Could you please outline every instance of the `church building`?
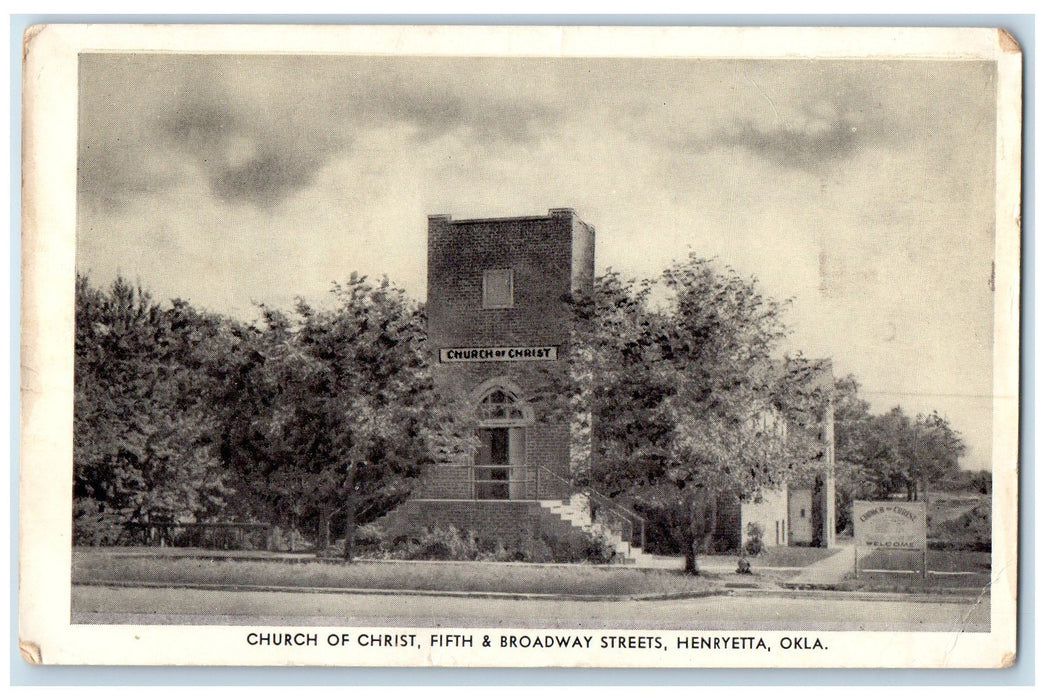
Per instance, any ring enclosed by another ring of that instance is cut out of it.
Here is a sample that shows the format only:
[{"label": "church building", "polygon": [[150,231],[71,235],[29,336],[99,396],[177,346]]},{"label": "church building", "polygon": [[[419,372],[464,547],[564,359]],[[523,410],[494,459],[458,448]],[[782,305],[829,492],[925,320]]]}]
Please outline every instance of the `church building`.
[{"label": "church building", "polygon": [[[454,220],[448,215],[428,216],[427,314],[429,343],[437,390],[463,397],[475,408],[478,421],[475,454],[429,468],[413,498],[379,521],[386,528],[403,531],[450,524],[488,544],[499,543],[532,556],[536,547],[550,548],[557,558],[584,551],[594,530],[603,536],[624,560],[641,564],[650,557],[642,551],[645,524],[639,516],[596,494],[575,493],[571,485],[570,467],[584,461],[588,452],[582,448],[586,433],[579,433],[567,388],[572,337],[571,295],[591,291],[594,278],[595,230],[568,208],[550,210],[546,216]],[[772,515],[787,536],[788,503],[785,495]],[[591,522],[592,504],[599,517]]]},{"label": "church building", "polygon": [[455,220],[448,216],[428,217],[428,337],[437,391],[465,397],[477,411],[477,450],[457,463],[435,465],[428,470],[413,498],[383,520],[384,527],[402,528],[453,524],[461,532],[469,531],[488,544],[498,543],[532,556],[535,547],[549,547],[558,559],[584,552],[594,529],[603,534],[624,560],[641,556],[641,519],[610,502],[602,505],[605,527],[592,523],[586,497],[571,489],[571,452],[584,438],[571,435],[573,410],[568,389],[568,361],[572,338],[572,293],[591,291],[594,277],[594,229],[569,209],[552,209],[544,216]]}]

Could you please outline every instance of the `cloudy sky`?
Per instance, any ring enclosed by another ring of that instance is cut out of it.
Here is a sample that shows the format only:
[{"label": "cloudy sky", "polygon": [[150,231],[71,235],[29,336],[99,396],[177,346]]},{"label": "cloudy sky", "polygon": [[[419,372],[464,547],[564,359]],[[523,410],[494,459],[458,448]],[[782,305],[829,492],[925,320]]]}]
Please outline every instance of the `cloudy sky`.
[{"label": "cloudy sky", "polygon": [[596,265],[636,276],[652,275],[693,250],[758,278],[768,295],[792,299],[790,345],[812,356],[832,356],[837,373],[855,373],[875,411],[901,404],[910,414],[937,409],[961,431],[971,449],[964,466],[989,469],[991,371],[995,72],[993,64],[979,62],[617,59],[528,59],[211,56],[147,54],[89,54],[81,57],[78,267],[100,285],[119,273],[139,280],[160,299],[180,297],[214,311],[251,319],[256,301],[286,306],[296,295],[315,300],[352,271],[388,275],[418,298],[425,297],[426,216],[438,213],[458,218],[544,214],[548,208],[571,207],[597,230]]}]

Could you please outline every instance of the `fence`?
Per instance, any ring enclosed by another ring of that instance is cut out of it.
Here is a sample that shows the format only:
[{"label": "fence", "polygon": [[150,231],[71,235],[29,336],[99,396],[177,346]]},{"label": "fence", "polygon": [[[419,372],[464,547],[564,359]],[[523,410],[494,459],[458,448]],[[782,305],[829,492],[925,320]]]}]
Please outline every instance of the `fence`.
[{"label": "fence", "polygon": [[219,522],[207,523],[152,522],[129,522],[124,525],[125,536],[121,538],[121,544],[154,546],[189,547],[230,550],[263,550],[268,548],[271,541],[272,526],[264,523]]}]

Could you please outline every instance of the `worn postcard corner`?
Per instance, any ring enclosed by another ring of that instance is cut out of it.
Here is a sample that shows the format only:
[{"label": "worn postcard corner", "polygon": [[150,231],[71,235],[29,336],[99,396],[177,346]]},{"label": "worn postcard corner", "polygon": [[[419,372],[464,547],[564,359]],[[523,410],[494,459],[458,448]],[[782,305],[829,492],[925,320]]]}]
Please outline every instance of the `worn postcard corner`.
[{"label": "worn postcard corner", "polygon": [[1022,49],[1005,29],[38,25],[24,33],[19,649],[28,664],[596,667],[1007,668],[1016,659]]},{"label": "worn postcard corner", "polygon": [[19,650],[22,657],[26,662],[35,665],[43,663],[40,647],[36,644],[30,641],[19,640]]}]

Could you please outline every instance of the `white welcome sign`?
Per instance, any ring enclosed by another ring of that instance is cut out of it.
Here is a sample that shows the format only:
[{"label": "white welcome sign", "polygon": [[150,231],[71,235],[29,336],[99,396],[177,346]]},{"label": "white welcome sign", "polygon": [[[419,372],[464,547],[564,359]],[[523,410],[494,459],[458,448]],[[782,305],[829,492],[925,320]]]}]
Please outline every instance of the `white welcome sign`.
[{"label": "white welcome sign", "polygon": [[925,502],[875,501],[853,501],[854,544],[859,547],[925,550],[927,523]]}]

